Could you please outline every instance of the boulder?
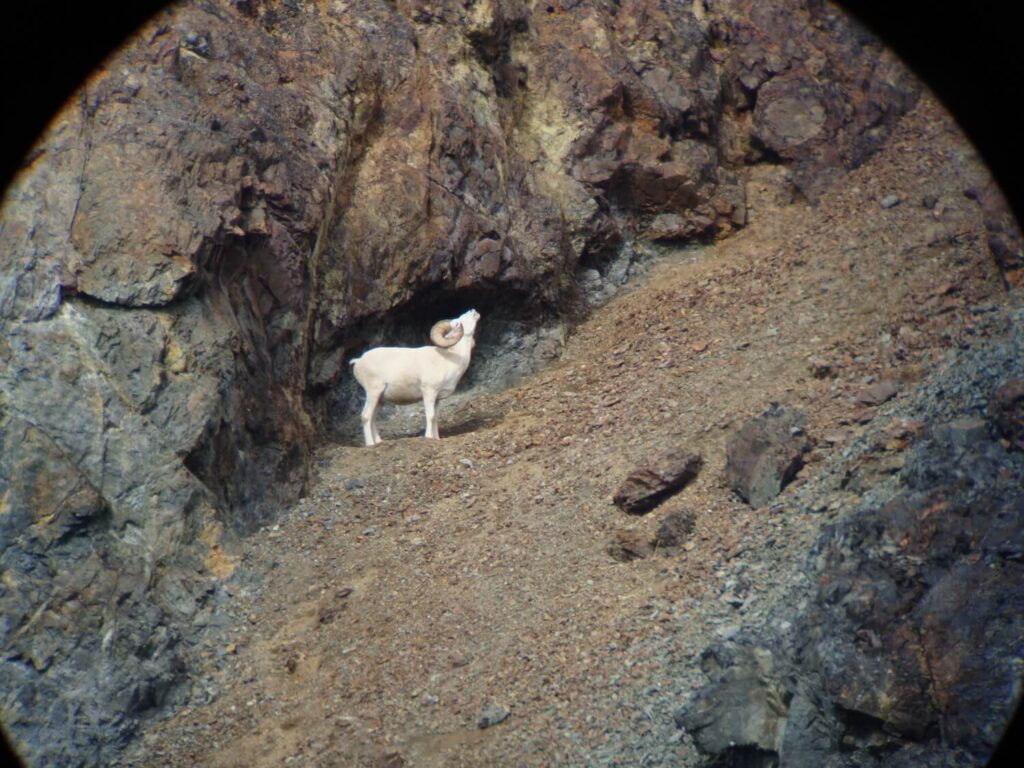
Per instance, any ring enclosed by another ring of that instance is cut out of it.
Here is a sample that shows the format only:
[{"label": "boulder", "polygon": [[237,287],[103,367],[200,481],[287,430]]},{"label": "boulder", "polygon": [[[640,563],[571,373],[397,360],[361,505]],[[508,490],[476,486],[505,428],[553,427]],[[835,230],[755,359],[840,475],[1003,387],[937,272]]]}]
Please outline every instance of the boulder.
[{"label": "boulder", "polygon": [[702,666],[713,682],[688,704],[672,713],[676,724],[692,737],[700,750],[720,760],[743,756],[743,765],[764,766],[776,765],[787,720],[787,705],[790,697],[779,679],[771,650],[763,647],[727,645],[704,653]]},{"label": "boulder", "polygon": [[631,514],[644,514],[681,489],[696,477],[702,465],[702,459],[700,455],[680,449],[674,449],[665,452],[642,464],[630,472],[613,496],[613,502],[624,511]]},{"label": "boulder", "polygon": [[747,502],[754,507],[764,506],[779,494],[803,465],[803,456],[811,449],[811,444],[803,430],[805,419],[803,412],[792,407],[775,404],[761,415],[749,421],[727,439],[727,451],[726,476],[728,484]]}]

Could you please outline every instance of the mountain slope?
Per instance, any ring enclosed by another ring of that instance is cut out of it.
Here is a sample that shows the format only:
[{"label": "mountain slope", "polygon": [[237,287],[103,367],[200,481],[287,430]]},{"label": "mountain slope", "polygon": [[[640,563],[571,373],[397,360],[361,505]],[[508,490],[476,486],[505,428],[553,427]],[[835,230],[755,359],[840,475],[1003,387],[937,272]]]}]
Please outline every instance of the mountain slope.
[{"label": "mountain slope", "polygon": [[[904,414],[951,364],[958,349],[1011,349],[989,377],[1020,373],[1019,342],[1007,330],[1004,286],[987,250],[981,209],[963,192],[985,184],[985,173],[943,112],[926,98],[898,127],[884,151],[827,192],[815,208],[790,200],[780,167],[760,166],[747,188],[750,226],[715,247],[664,251],[639,284],[609,302],[573,332],[558,363],[506,391],[488,392],[483,384],[441,405],[441,442],[422,441],[417,410],[400,411],[382,424],[383,446],[363,449],[355,419],[342,420],[335,441],[318,448],[315,479],[307,496],[251,539],[229,590],[233,626],[202,653],[210,678],[197,682],[192,706],[147,731],[125,763],[142,765],[695,765],[702,759],[692,739],[678,730],[671,714],[707,683],[704,649],[765,626],[784,633],[799,620],[798,602],[814,594],[808,551],[824,530],[891,485],[908,451],[932,425],[911,423]],[[726,437],[775,401],[803,408],[815,447],[795,483],[767,508],[752,509],[738,500],[723,482]],[[705,463],[695,482],[644,517],[626,516],[609,497],[631,468],[672,446],[700,452]],[[696,527],[682,548],[620,563],[609,554],[610,543],[652,540],[662,519],[675,511],[692,511]],[[879,381],[894,381],[900,394],[875,410],[858,401],[863,389]],[[920,764],[957,752],[956,736],[929,734]],[[952,418],[933,403],[931,412],[936,422]],[[1020,453],[1005,468],[1020,478]],[[885,209],[878,202],[890,194],[901,202]],[[479,718],[507,719],[484,730]],[[947,409],[967,407],[951,395]]]}]

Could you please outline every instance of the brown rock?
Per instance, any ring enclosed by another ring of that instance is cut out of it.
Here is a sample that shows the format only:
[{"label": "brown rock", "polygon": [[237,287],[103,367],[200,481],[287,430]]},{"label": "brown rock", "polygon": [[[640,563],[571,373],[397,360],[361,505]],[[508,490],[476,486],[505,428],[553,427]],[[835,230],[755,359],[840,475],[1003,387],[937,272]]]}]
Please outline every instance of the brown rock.
[{"label": "brown rock", "polygon": [[883,404],[897,395],[899,391],[897,384],[891,380],[884,380],[875,383],[859,391],[855,396],[857,401],[868,406],[877,406]]},{"label": "brown rock", "polygon": [[702,465],[702,459],[700,455],[683,450],[675,449],[666,452],[647,463],[632,470],[614,495],[613,502],[627,513],[634,514],[642,514],[648,512],[669,496],[678,491],[695,478]]},{"label": "brown rock", "polygon": [[998,387],[994,393],[990,407],[997,428],[1002,436],[1007,439],[1019,449],[1024,447],[1024,380],[1016,378],[1011,378]]},{"label": "brown rock", "polygon": [[793,478],[804,462],[804,455],[811,449],[811,443],[803,431],[805,417],[802,411],[788,406],[773,404],[766,412],[749,421],[729,437],[726,445],[727,453],[726,474],[727,482],[742,498],[754,507],[762,507],[776,496]]},{"label": "brown rock", "polygon": [[654,552],[654,546],[648,537],[641,533],[633,531],[618,531],[606,547],[608,554],[615,560],[619,562],[627,562],[648,557]]},{"label": "brown rock", "polygon": [[673,552],[687,543],[695,530],[696,520],[694,513],[689,510],[680,510],[668,514],[663,519],[657,531],[655,542],[658,551],[669,553]]},{"label": "brown rock", "polygon": [[396,752],[392,752],[379,755],[372,759],[367,765],[371,768],[401,768],[406,765],[405,761],[401,754]]},{"label": "brown rock", "polygon": [[809,367],[814,378],[823,379],[832,375],[834,370],[833,365],[826,360],[820,357],[813,357],[808,360]]}]

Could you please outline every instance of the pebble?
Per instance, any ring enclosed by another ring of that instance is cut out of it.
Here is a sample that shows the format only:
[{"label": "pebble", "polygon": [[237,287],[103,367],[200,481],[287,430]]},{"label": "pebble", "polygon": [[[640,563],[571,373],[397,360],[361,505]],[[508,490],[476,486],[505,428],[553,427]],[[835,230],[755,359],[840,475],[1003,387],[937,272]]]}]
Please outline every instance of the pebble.
[{"label": "pebble", "polygon": [[741,629],[740,625],[734,624],[728,624],[717,628],[714,634],[724,640],[732,639],[734,637],[739,633]]},{"label": "pebble", "polygon": [[483,729],[496,725],[506,720],[510,715],[509,711],[500,705],[496,704],[489,704],[483,710],[480,717],[477,722],[478,728]]},{"label": "pebble", "polygon": [[888,209],[893,207],[899,204],[901,200],[898,196],[894,195],[888,195],[880,200],[880,206],[884,209]]}]

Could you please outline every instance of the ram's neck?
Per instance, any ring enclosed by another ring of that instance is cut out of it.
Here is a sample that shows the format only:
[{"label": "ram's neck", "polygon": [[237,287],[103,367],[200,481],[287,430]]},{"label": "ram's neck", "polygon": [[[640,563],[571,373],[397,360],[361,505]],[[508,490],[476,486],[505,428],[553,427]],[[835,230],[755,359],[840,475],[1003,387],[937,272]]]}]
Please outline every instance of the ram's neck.
[{"label": "ram's neck", "polygon": [[475,340],[473,336],[464,335],[456,344],[449,348],[449,350],[461,356],[470,355],[475,345]]}]

